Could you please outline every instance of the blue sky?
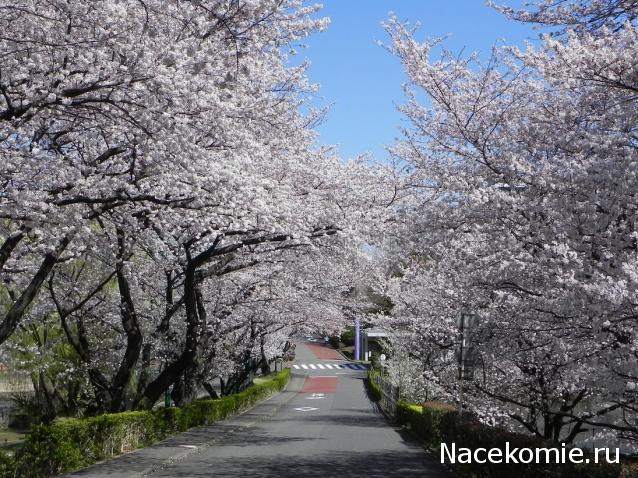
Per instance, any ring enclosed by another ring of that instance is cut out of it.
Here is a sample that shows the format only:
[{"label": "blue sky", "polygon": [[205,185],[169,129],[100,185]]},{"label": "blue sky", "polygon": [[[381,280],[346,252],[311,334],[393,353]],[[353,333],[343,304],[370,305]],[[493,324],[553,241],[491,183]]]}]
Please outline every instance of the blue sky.
[{"label": "blue sky", "polygon": [[[381,25],[391,11],[402,21],[421,22],[420,38],[448,36],[444,46],[453,52],[478,51],[484,56],[489,54],[492,45],[502,40],[507,44],[523,45],[526,39],[534,39],[539,35],[531,27],[508,20],[497,12],[486,6],[482,0],[324,0],[322,15],[331,17],[331,24],[327,31],[316,34],[305,42],[309,47],[299,53],[312,62],[309,72],[310,80],[321,85],[317,104],[333,104],[323,124],[318,127],[321,144],[337,145],[343,158],[348,159],[369,151],[379,159],[387,157],[383,146],[391,144],[400,133],[399,127],[403,121],[395,106],[405,101],[401,86],[406,79],[399,61],[376,43],[380,40],[387,44],[387,37]],[[520,1],[502,0],[515,7]]]}]

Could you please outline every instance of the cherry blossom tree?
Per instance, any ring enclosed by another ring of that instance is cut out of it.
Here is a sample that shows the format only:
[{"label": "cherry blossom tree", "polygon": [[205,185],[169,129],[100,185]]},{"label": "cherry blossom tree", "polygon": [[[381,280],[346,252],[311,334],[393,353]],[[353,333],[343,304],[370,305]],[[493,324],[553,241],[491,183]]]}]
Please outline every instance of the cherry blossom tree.
[{"label": "cherry blossom tree", "polygon": [[[635,2],[598,1],[568,2],[538,2],[523,12],[499,7],[514,20],[534,22],[551,29],[540,48],[495,48],[486,62],[474,54],[464,59],[445,50],[439,60],[431,60],[431,52],[441,41],[417,41],[417,31],[393,19],[388,23],[392,51],[400,58],[409,76],[408,103],[401,109],[412,125],[392,152],[408,172],[405,186],[413,195],[404,202],[394,236],[402,239],[404,251],[393,259],[402,265],[401,277],[390,280],[389,292],[395,305],[393,313],[410,321],[423,371],[433,390],[449,399],[456,399],[456,318],[466,310],[478,314],[480,325],[473,337],[479,352],[468,399],[470,408],[485,420],[512,423],[547,439],[572,441],[591,426],[605,427],[635,440],[637,347],[636,270],[636,145],[635,52],[636,47]],[[417,92],[426,92],[432,104],[421,106]]]},{"label": "cherry blossom tree", "polygon": [[[0,1],[0,19],[7,27],[0,36],[0,174],[4,183],[0,200],[0,263],[3,281],[0,343],[10,340],[19,351],[34,345],[25,341],[21,331],[32,328],[36,335],[50,329],[72,352],[68,362],[89,386],[85,394],[93,398],[85,413],[117,411],[152,406],[171,387],[177,403],[187,403],[214,377],[241,384],[248,357],[262,367],[282,349],[289,333],[299,325],[338,329],[343,316],[338,306],[345,286],[338,282],[347,275],[364,239],[391,200],[384,171],[355,160],[345,165],[329,148],[317,148],[312,127],[320,113],[303,116],[299,107],[317,89],[306,80],[306,64],[288,66],[293,47],[310,33],[325,28],[327,20],[311,18],[318,8],[296,0],[166,2],[157,0],[63,1]],[[314,283],[311,270],[325,278],[326,284]],[[64,381],[49,374],[49,389]],[[44,361],[32,371],[37,374],[46,369]],[[43,355],[56,353],[42,345]]]}]

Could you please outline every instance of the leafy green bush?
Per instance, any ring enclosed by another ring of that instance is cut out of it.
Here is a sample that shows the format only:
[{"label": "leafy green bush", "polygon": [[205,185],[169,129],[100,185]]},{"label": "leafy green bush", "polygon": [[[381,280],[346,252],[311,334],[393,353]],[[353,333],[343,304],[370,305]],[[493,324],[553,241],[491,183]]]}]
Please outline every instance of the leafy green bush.
[{"label": "leafy green bush", "polygon": [[[470,417],[465,417],[461,420],[456,410],[451,406],[444,404],[427,404],[423,406],[401,402],[397,408],[397,421],[403,425],[407,425],[416,436],[432,448],[437,449],[445,442],[449,449],[454,442],[457,448],[468,448],[472,450],[479,448],[505,450],[507,441],[511,448],[556,448],[556,444],[543,441],[533,436],[513,433],[500,428],[485,425]],[[612,464],[569,464],[556,464],[491,463],[477,463],[453,465],[456,471],[475,477],[506,478],[514,476],[522,478],[549,477],[580,478],[617,478],[621,476],[621,466]]]},{"label": "leafy green bush", "polygon": [[374,379],[380,372],[373,370],[368,371],[368,376],[367,383],[370,396],[373,401],[377,402],[381,401],[382,395],[382,391],[380,387],[375,383]]},{"label": "leafy green bush", "polygon": [[342,333],[340,337],[340,341],[346,346],[354,346],[355,342],[355,331],[353,327],[347,327]]},{"label": "leafy green bush", "polygon": [[380,360],[380,356],[381,354],[377,351],[372,351],[370,354],[370,359],[371,367],[378,370],[382,369],[382,365]]},{"label": "leafy green bush", "polygon": [[340,337],[338,336],[330,336],[329,338],[329,342],[328,342],[330,346],[336,349],[338,349],[343,345],[340,341]]},{"label": "leafy green bush", "polygon": [[9,476],[13,477],[13,471],[15,467],[13,457],[4,450],[0,450],[0,477],[7,477]]},{"label": "leafy green bush", "polygon": [[134,449],[152,444],[170,435],[196,426],[207,425],[244,410],[285,387],[290,377],[290,370],[286,369],[271,378],[248,388],[239,393],[216,400],[200,400],[184,407],[117,413],[81,419],[68,419],[51,424],[34,426],[14,458],[0,455],[0,478],[19,476],[34,478],[43,478],[79,469],[99,461]]}]

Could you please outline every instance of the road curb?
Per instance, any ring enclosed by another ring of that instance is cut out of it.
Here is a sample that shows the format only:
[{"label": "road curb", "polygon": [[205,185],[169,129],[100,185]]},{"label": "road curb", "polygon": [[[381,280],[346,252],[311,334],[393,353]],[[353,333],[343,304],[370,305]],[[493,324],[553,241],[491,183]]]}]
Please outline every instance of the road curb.
[{"label": "road curb", "polygon": [[[212,427],[225,421],[229,421],[237,419],[249,413],[249,412],[286,392],[293,392],[289,398],[276,405],[271,412],[259,417],[252,421],[245,424],[238,424],[225,433],[235,433],[244,428],[248,428],[263,420],[270,418],[280,410],[285,405],[291,401],[297,394],[299,390],[289,390],[296,377],[292,377],[283,389],[240,413],[227,420],[223,420],[210,425],[199,427],[193,429],[201,428]],[[214,446],[218,439],[218,436],[199,445],[193,445],[183,452],[165,458],[159,463],[140,471],[127,475],[122,478],[145,478],[151,474],[189,457],[202,452],[207,448]]]},{"label": "road curb", "polygon": [[[252,410],[289,391],[295,378],[291,375],[289,381],[282,390],[278,391],[239,413],[223,420],[217,421],[209,425],[203,425],[172,435],[157,443],[130,451],[93,464],[88,467],[61,475],[60,478],[98,477],[107,476],[110,472],[105,473],[99,469],[100,466],[127,456],[131,457],[136,454],[155,447],[159,448],[167,445],[163,443],[195,430],[213,427],[222,423],[231,424],[231,428],[226,433],[235,433],[243,428],[251,426],[258,422],[271,416],[295,396],[297,392],[292,393],[291,397],[276,406],[273,411],[262,418],[258,418],[246,424],[232,425],[232,421],[240,419]],[[216,437],[195,445],[174,445],[175,448],[186,448],[164,457],[157,457],[154,463],[139,471],[116,473],[117,478],[145,478],[151,474],[187,458],[192,455],[200,452],[206,448],[213,446],[219,437]],[[89,470],[96,468],[95,473]]]},{"label": "road curb", "polygon": [[[289,388],[296,377],[291,377],[285,388],[277,393],[258,403],[238,415],[235,416],[230,420],[238,418],[246,414],[252,410],[264,404],[273,398],[287,392],[293,392],[289,398],[276,405],[272,411],[244,425],[237,425],[227,433],[235,433],[243,428],[249,428],[257,423],[273,416],[285,405],[288,403],[297,395],[298,391],[289,390]],[[154,472],[161,470],[181,460],[190,456],[201,452],[205,449],[215,445],[217,438],[215,438],[206,442],[187,451],[166,459],[158,465],[139,472],[134,475],[128,476],[125,478],[143,478]]]}]

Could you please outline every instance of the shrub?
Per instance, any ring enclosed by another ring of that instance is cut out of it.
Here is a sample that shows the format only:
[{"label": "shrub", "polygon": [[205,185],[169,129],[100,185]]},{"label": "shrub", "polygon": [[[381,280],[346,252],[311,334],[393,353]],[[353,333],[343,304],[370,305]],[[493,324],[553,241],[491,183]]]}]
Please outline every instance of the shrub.
[{"label": "shrub", "polygon": [[337,349],[341,348],[343,345],[341,342],[339,337],[337,336],[330,336],[329,339],[329,345],[334,348]]},{"label": "shrub", "polygon": [[7,476],[13,476],[14,462],[13,457],[4,450],[0,450],[0,476],[4,477]]},{"label": "shrub", "polygon": [[347,327],[342,333],[340,337],[340,341],[346,346],[354,346],[355,342],[355,331],[353,327]]},{"label": "shrub", "polygon": [[381,401],[382,397],[382,391],[380,387],[375,383],[374,379],[379,373],[378,371],[370,370],[368,373],[368,377],[367,382],[369,393],[372,401],[377,402]]},{"label": "shrub", "polygon": [[[457,448],[468,448],[472,450],[479,448],[505,450],[506,442],[510,443],[510,448],[556,448],[556,444],[543,441],[533,436],[509,432],[503,429],[483,424],[470,417],[465,417],[461,420],[456,410],[449,405],[438,403],[427,403],[422,406],[401,402],[397,408],[397,421],[403,425],[407,425],[418,438],[434,449],[439,449],[444,442],[449,448],[454,442]],[[523,478],[548,477],[581,478],[617,478],[621,476],[621,466],[612,464],[551,464],[489,463],[454,464],[455,470],[473,477],[508,478],[514,476]]]},{"label": "shrub", "polygon": [[80,419],[67,419],[50,424],[34,426],[13,459],[4,455],[0,456],[0,477],[27,476],[31,478],[44,478],[82,468],[101,460],[141,447],[150,445],[170,435],[193,427],[210,424],[242,411],[285,387],[290,377],[290,370],[286,369],[272,377],[239,393],[216,400],[200,400],[183,407],[118,413]]},{"label": "shrub", "polygon": [[372,368],[378,370],[382,369],[382,365],[380,359],[380,354],[375,351],[370,353],[370,363]]}]

